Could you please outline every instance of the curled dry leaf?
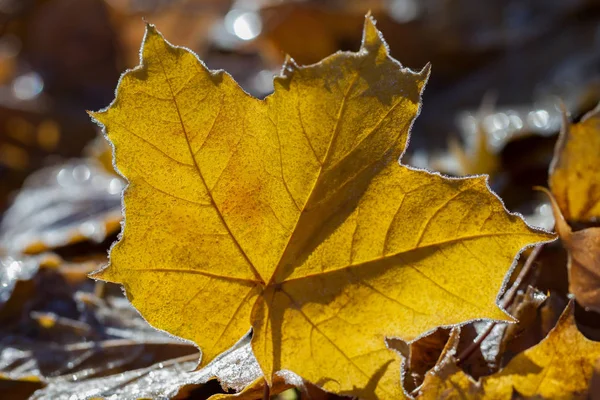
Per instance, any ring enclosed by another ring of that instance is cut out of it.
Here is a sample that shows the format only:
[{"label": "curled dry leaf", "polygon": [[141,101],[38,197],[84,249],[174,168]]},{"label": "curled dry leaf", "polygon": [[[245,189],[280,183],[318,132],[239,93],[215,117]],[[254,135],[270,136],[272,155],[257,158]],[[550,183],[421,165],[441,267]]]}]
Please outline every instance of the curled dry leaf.
[{"label": "curled dry leaf", "polygon": [[574,305],[572,301],[560,318],[556,326],[541,343],[517,355],[501,372],[482,378],[480,382],[475,382],[452,362],[441,372],[434,372],[427,375],[421,391],[421,399],[435,398],[456,399],[461,398],[510,400],[515,392],[525,398],[582,399],[586,398],[596,363],[600,356],[600,343],[588,340],[578,330],[573,313]]},{"label": "curled dry leaf", "polygon": [[461,369],[457,366],[455,357],[459,344],[459,330],[454,328],[435,368],[428,372],[420,389],[418,399],[428,400],[451,399],[462,396],[462,398],[476,398],[481,395],[481,388]]},{"label": "curled dry leaf", "polygon": [[485,177],[451,179],[397,164],[406,147],[410,127],[420,108],[420,95],[430,71],[412,72],[393,60],[371,17],[366,18],[361,51],[337,53],[312,66],[300,67],[290,60],[274,82],[275,92],[263,101],[246,95],[227,73],[210,71],[189,50],[172,46],[149,24],[141,53],[141,65],[122,76],[115,101],[105,110],[91,115],[103,125],[115,149],[116,167],[130,182],[124,196],[126,220],[121,240],[111,249],[110,265],[95,277],[122,284],[133,304],[152,325],[198,344],[204,366],[253,328],[252,349],[269,384],[278,370],[289,370],[329,391],[366,398],[401,398],[403,394],[399,380],[400,356],[386,347],[385,336],[411,340],[441,325],[451,325],[477,318],[510,319],[495,302],[515,256],[523,247],[553,239],[552,235],[528,227],[520,217],[507,213],[499,199],[488,189]]},{"label": "curled dry leaf", "polygon": [[390,347],[399,351],[406,360],[403,364],[403,382],[404,390],[410,393],[422,383],[426,372],[435,366],[450,337],[450,329],[443,328],[439,328],[431,333],[409,344],[393,339],[389,339]]},{"label": "curled dry leaf", "polygon": [[120,228],[121,213],[120,196],[123,186],[122,180],[112,174],[106,172],[92,162],[84,160],[74,160],[63,165],[43,169],[30,176],[10,207],[6,212],[0,226],[0,239],[2,247],[9,253],[17,254],[23,252],[36,254],[51,249],[86,240],[101,242],[110,234],[115,232]]},{"label": "curled dry leaf", "polygon": [[555,151],[555,155],[550,168],[549,183],[556,229],[564,245],[569,252],[569,290],[573,293],[580,304],[600,313],[600,227],[592,227],[574,231],[569,224],[597,222],[600,217],[600,160],[598,156],[600,149],[600,106],[582,118],[579,123],[572,125],[565,120]]}]

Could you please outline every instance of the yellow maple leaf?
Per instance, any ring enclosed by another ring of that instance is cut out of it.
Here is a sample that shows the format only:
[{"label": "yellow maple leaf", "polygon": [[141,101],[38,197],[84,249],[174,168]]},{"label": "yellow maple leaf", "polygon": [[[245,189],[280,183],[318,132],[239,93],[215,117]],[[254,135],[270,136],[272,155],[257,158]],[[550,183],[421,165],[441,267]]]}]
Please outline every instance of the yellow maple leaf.
[{"label": "yellow maple leaf", "polygon": [[565,248],[569,251],[568,267],[569,273],[569,290],[575,295],[578,302],[583,306],[600,312],[600,244],[600,227],[592,227],[574,231],[568,223],[585,222],[597,222],[600,217],[600,161],[598,157],[600,149],[600,106],[582,118],[579,123],[572,125],[565,119],[556,147],[549,173],[550,196],[557,231]]},{"label": "yellow maple leaf", "polygon": [[586,398],[596,362],[600,357],[600,343],[589,340],[579,332],[573,315],[574,305],[572,301],[563,313],[556,326],[552,329],[544,340],[537,345],[521,353],[511,360],[505,368],[498,373],[482,378],[480,382],[475,382],[450,360],[436,372],[431,372],[426,376],[419,399],[461,399],[466,397],[476,399],[510,400],[515,393],[526,398],[565,399]]},{"label": "yellow maple leaf", "polygon": [[411,340],[440,325],[450,325],[476,318],[509,319],[495,301],[516,254],[525,246],[551,239],[552,235],[529,228],[520,217],[508,214],[499,199],[488,189],[485,178],[452,179],[398,165],[397,161],[406,147],[409,129],[420,108],[420,95],[430,71],[412,72],[393,60],[371,17],[366,18],[361,51],[337,53],[312,66],[299,67],[290,59],[274,82],[275,92],[263,101],[248,96],[226,72],[208,70],[190,51],[168,44],[152,25],[147,27],[140,66],[122,76],[116,99],[108,109],[93,114],[114,146],[116,167],[130,183],[124,195],[125,221],[121,239],[111,250],[109,266],[94,277],[123,284],[132,303],[153,326],[196,343],[201,348],[203,366],[253,328],[253,351],[270,385],[276,371],[287,369],[330,391],[370,398],[402,398],[399,373],[400,356],[386,347],[385,336]]}]

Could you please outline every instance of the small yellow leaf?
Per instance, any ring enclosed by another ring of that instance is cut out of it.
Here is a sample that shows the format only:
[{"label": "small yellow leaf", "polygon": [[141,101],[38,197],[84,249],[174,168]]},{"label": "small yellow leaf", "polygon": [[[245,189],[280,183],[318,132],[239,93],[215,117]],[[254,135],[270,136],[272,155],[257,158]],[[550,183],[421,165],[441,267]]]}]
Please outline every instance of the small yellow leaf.
[{"label": "small yellow leaf", "polygon": [[578,331],[573,314],[574,305],[572,301],[560,318],[556,326],[542,342],[518,355],[500,372],[481,379],[481,382],[475,382],[452,362],[442,366],[441,371],[427,374],[419,399],[461,399],[465,398],[480,399],[511,400],[515,392],[525,398],[562,399],[582,399],[586,398],[596,362],[600,357],[600,343],[588,340]]},{"label": "small yellow leaf", "polygon": [[600,161],[598,157],[600,153],[600,106],[593,111],[584,116],[578,124],[571,124],[565,120],[557,144],[553,161],[550,168],[549,186],[565,219],[572,222],[588,222],[600,219]]},{"label": "small yellow leaf", "polygon": [[518,355],[500,372],[484,379],[483,386],[487,395],[510,399],[514,389],[522,395],[528,398],[534,397],[554,399],[565,398],[584,398],[589,385],[596,361],[600,358],[600,343],[594,342],[587,339],[578,331],[573,314],[574,305],[572,301],[561,317],[556,326],[542,342]]},{"label": "small yellow leaf", "polygon": [[253,328],[252,349],[270,385],[278,370],[290,370],[327,390],[366,398],[401,398],[399,355],[386,348],[386,336],[411,340],[440,325],[449,325],[477,318],[509,319],[495,302],[516,254],[525,246],[552,239],[552,235],[529,228],[519,217],[507,213],[499,199],[489,191],[484,177],[452,179],[402,166],[397,163],[407,144],[409,129],[420,108],[420,95],[429,73],[428,68],[416,74],[392,59],[371,17],[366,17],[362,49],[358,53],[340,52],[310,66],[300,67],[290,60],[274,82],[275,92],[263,101],[247,96],[227,73],[210,71],[188,50],[172,46],[150,25],[143,44],[141,65],[121,77],[117,97],[108,109],[92,114],[104,127],[114,147],[116,167],[130,183],[124,195],[126,220],[120,241],[111,249],[110,265],[95,277],[123,284],[132,303],[152,325],[196,343],[201,348],[203,366]]},{"label": "small yellow leaf", "polygon": [[572,125],[565,119],[556,147],[553,161],[550,168],[549,184],[552,194],[548,193],[551,200],[557,231],[565,248],[569,251],[569,289],[575,296],[578,302],[583,306],[600,312],[600,227],[592,227],[574,231],[568,223],[579,222],[596,222],[600,217],[600,160],[598,156],[600,149],[600,106],[585,116],[579,123]]}]

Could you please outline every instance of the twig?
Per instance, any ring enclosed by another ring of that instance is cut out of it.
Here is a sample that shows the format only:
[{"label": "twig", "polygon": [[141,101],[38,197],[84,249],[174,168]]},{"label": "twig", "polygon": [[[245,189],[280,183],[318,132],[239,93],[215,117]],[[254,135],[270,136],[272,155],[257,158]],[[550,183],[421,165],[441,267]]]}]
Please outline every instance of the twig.
[{"label": "twig", "polygon": [[[541,244],[536,246],[528,258],[512,286],[506,293],[501,303],[502,309],[507,309],[513,302],[520,286],[528,277],[532,269],[533,264],[545,244]],[[492,322],[487,327],[457,358],[457,364],[464,363],[475,351],[488,336],[497,324],[497,322]]]},{"label": "twig", "polygon": [[418,386],[409,393],[409,394],[412,398],[416,398],[420,391],[423,386],[423,384],[422,384]]}]

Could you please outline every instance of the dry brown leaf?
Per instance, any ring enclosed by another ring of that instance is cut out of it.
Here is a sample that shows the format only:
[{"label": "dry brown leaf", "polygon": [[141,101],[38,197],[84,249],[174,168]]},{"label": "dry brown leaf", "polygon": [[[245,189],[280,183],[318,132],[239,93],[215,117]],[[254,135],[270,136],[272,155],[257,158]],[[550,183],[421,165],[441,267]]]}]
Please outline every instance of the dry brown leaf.
[{"label": "dry brown leaf", "polygon": [[397,339],[389,339],[390,347],[396,349],[401,352],[405,359],[403,363],[403,382],[404,390],[410,393],[422,383],[426,372],[435,366],[439,359],[450,338],[451,330],[447,328],[439,328],[427,335],[422,337],[411,343],[406,343]]},{"label": "dry brown leaf", "polygon": [[459,330],[454,329],[435,368],[428,372],[420,389],[418,399],[429,400],[463,398],[475,398],[482,394],[480,386],[461,369],[457,366],[455,357],[459,344]]}]

